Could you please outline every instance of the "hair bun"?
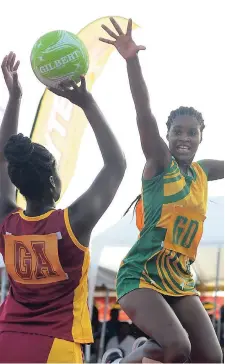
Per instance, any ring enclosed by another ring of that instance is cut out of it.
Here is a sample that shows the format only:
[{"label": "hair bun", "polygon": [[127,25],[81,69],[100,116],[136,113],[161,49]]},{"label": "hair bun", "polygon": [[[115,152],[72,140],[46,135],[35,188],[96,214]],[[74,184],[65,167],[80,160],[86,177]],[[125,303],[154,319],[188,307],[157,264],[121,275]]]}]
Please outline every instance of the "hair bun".
[{"label": "hair bun", "polygon": [[32,141],[27,137],[20,133],[21,134],[15,135],[14,135],[9,139],[4,148],[4,154],[7,161],[12,164],[23,164],[29,161],[30,158],[33,152],[34,148]]}]

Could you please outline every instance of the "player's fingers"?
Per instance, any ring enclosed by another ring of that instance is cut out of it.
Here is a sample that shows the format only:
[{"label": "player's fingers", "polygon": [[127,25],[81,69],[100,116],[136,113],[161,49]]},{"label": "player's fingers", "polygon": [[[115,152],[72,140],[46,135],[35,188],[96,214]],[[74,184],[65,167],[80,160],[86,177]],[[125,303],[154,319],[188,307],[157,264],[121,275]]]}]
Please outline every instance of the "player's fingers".
[{"label": "player's fingers", "polygon": [[109,34],[112,38],[117,39],[118,37],[118,35],[117,35],[106,26],[104,24],[100,26],[108,33],[106,34]]},{"label": "player's fingers", "polygon": [[81,90],[86,90],[86,80],[84,75],[81,75],[80,79],[81,81],[81,86],[79,86],[83,89]]},{"label": "player's fingers", "polygon": [[59,88],[61,88],[68,91],[69,90],[74,89],[78,88],[77,87],[76,83],[72,80],[71,79],[67,79],[67,80],[62,81],[59,86],[61,87]]},{"label": "player's fingers", "polygon": [[6,66],[9,71],[11,70],[11,61],[13,57],[13,52],[10,52],[7,58],[7,61]]},{"label": "player's fingers", "polygon": [[6,56],[3,58],[2,65],[1,63],[2,70],[6,68],[8,56]]},{"label": "player's fingers", "polygon": [[13,68],[13,71],[17,71],[20,65],[20,61],[18,60],[15,64]]},{"label": "player's fingers", "polygon": [[50,87],[48,88],[49,90],[50,91],[58,96],[65,97],[65,91],[63,90],[58,87],[59,88],[54,87]]},{"label": "player's fingers", "polygon": [[105,38],[101,38],[101,36],[99,39],[101,42],[113,45],[115,44],[115,41],[110,40]]},{"label": "player's fingers", "polygon": [[131,36],[132,32],[132,19],[129,19],[128,21],[127,30],[126,34],[130,36]]},{"label": "player's fingers", "polygon": [[120,26],[113,17],[110,17],[110,20],[116,30],[117,31],[119,35],[123,35],[123,32]]},{"label": "player's fingers", "polygon": [[138,51],[142,50],[146,50],[146,47],[142,45],[139,45],[138,47]]},{"label": "player's fingers", "polygon": [[14,65],[16,58],[15,52],[14,54],[13,52],[12,56],[9,67],[10,67],[10,71],[13,72]]}]

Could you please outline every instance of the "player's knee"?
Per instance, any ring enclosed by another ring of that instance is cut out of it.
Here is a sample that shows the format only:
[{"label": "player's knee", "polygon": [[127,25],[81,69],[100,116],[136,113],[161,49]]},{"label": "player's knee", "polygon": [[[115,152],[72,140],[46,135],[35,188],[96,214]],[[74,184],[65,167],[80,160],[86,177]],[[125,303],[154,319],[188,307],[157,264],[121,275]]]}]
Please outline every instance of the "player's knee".
[{"label": "player's knee", "polygon": [[189,358],[191,354],[191,346],[190,341],[186,338],[182,340],[175,340],[170,343],[167,347],[163,348],[164,352],[164,362],[169,363],[182,363],[186,362]]},{"label": "player's knee", "polygon": [[144,358],[148,358],[156,361],[161,362],[163,361],[163,357],[164,357],[162,349],[156,342],[152,341],[147,341],[143,346],[143,356]]},{"label": "player's knee", "polygon": [[206,350],[204,352],[201,356],[201,362],[208,363],[222,363],[223,361],[223,354],[221,349],[218,344],[218,348],[215,348],[211,350],[210,351]]}]

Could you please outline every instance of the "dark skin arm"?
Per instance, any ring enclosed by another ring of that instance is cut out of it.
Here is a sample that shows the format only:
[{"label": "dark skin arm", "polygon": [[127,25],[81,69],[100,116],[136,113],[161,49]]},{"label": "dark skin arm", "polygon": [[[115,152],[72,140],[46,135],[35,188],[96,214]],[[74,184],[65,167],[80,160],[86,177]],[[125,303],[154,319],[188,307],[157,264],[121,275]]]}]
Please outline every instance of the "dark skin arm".
[{"label": "dark skin arm", "polygon": [[84,76],[81,79],[81,86],[79,87],[72,81],[65,82],[60,88],[54,89],[50,89],[55,93],[60,96],[67,98],[73,103],[82,108],[93,130],[101,152],[104,164],[101,170],[88,190],[73,203],[69,207],[69,217],[71,226],[74,233],[82,245],[88,246],[91,233],[94,227],[111,203],[120,185],[124,175],[126,167],[126,162],[122,151],[113,133],[107,123],[92,95],[87,91]]},{"label": "dark skin arm", "polygon": [[204,169],[208,171],[208,181],[212,181],[222,179],[224,178],[224,161],[220,160],[215,160],[208,159],[200,161],[201,165],[205,168]]},{"label": "dark skin arm", "polygon": [[4,147],[10,137],[18,132],[18,124],[19,114],[22,92],[18,79],[17,71],[19,66],[19,61],[16,62],[16,55],[12,52],[7,56],[5,57],[2,63],[2,70],[6,85],[8,89],[9,93],[9,98],[8,102],[1,125],[0,130],[0,222],[11,212],[16,209],[16,193],[15,186],[11,182],[8,175],[7,164],[5,160],[3,155]]},{"label": "dark skin arm", "polygon": [[160,136],[158,126],[154,116],[151,110],[148,90],[142,74],[141,68],[137,54],[140,50],[144,50],[145,46],[137,46],[132,38],[132,20],[130,19],[128,23],[127,32],[124,34],[119,25],[113,18],[110,18],[111,21],[117,33],[117,34],[104,25],[101,27],[115,40],[100,38],[101,41],[110,44],[114,45],[123,58],[126,60],[127,65],[127,69],[131,92],[133,98],[137,116],[137,123],[143,152],[146,159],[146,163],[144,173],[144,178],[149,179],[161,172],[169,165],[171,157],[167,146]]}]

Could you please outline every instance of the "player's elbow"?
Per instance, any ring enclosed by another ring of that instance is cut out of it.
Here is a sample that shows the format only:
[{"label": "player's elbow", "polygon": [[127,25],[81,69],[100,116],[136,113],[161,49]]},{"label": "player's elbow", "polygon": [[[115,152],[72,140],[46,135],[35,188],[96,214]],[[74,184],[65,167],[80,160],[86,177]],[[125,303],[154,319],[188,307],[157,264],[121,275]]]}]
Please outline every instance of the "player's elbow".
[{"label": "player's elbow", "polygon": [[123,179],[127,166],[126,158],[123,154],[120,158],[116,158],[112,161],[111,161],[110,165],[108,165],[109,170],[110,168],[111,173],[116,180],[120,181]]},{"label": "player's elbow", "polygon": [[114,169],[115,167],[115,172],[119,177],[120,175],[122,179],[124,175],[127,167],[127,164],[125,156],[123,155],[115,164]]}]

